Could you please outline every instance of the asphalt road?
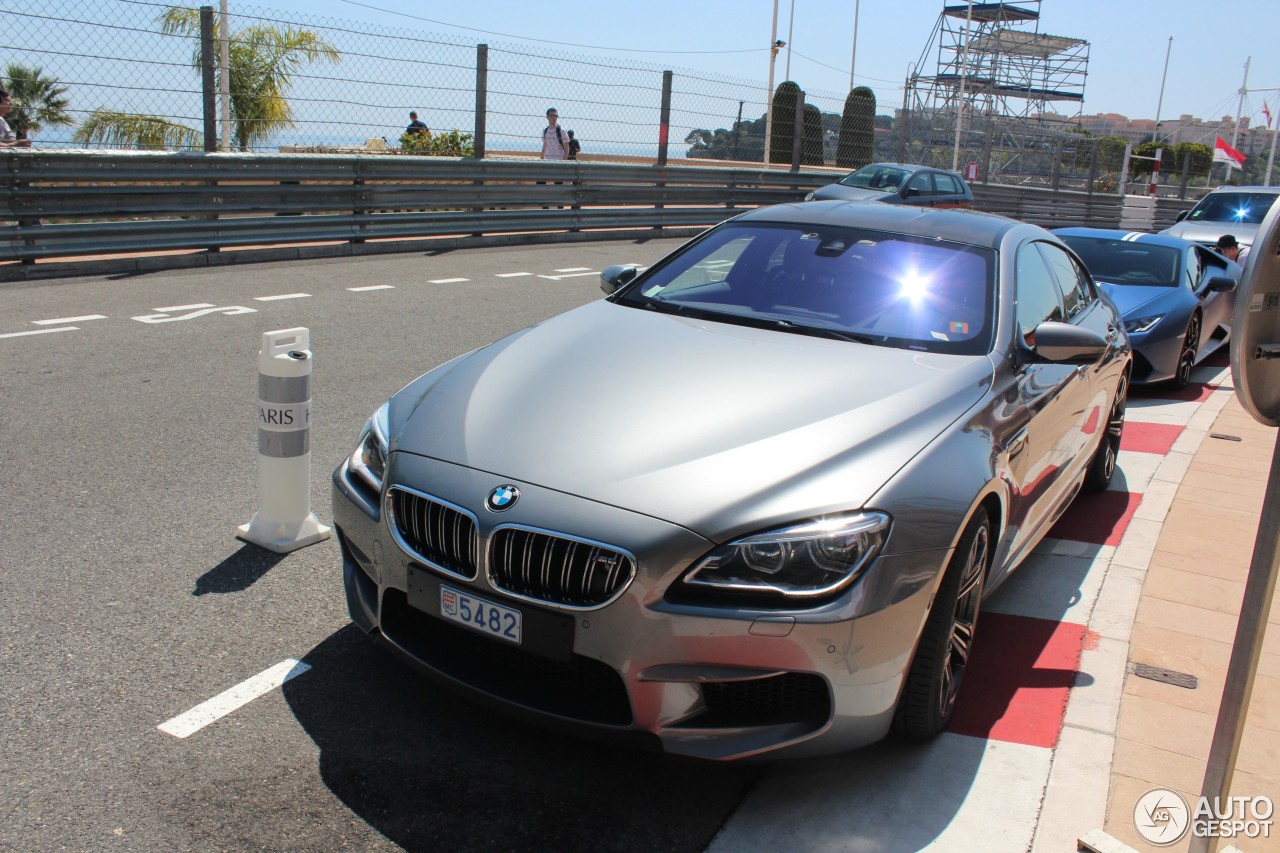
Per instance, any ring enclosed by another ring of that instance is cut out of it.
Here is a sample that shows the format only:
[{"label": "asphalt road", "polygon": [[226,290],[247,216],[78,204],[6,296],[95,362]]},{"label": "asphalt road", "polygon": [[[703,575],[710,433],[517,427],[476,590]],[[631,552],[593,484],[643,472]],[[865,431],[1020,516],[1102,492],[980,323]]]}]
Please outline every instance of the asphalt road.
[{"label": "asphalt road", "polygon": [[[543,731],[477,707],[419,680],[350,626],[342,594],[338,548],[332,540],[281,557],[236,540],[234,530],[256,510],[256,355],[262,331],[298,326],[311,329],[313,353],[312,502],[321,519],[329,518],[328,474],[349,451],[363,420],[388,395],[436,363],[599,296],[597,271],[610,262],[650,263],[675,246],[674,241],[462,251],[0,285],[0,479],[5,517],[0,539],[0,851],[371,850],[702,850],[756,779],[759,770],[684,763]],[[158,730],[157,725],[290,658],[312,668],[181,740]]]}]

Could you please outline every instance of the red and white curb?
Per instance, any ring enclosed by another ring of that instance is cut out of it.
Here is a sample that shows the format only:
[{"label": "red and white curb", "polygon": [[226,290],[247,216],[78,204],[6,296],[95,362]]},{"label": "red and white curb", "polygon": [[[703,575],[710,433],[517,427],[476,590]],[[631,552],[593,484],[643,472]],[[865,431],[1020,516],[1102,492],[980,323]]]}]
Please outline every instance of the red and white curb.
[{"label": "red and white curb", "polygon": [[864,750],[819,761],[778,764],[756,785],[711,843],[709,853],[777,850],[862,852],[928,850],[989,853],[1075,850],[1078,837],[1104,824],[1116,727],[1128,656],[1129,636],[1147,568],[1165,516],[1193,455],[1230,395],[1228,370],[1219,366],[1198,368],[1187,391],[1169,395],[1139,392],[1131,396],[1116,478],[1107,493],[1081,496],[1015,574],[986,602],[960,703],[948,730],[929,744],[915,745],[892,739]]}]

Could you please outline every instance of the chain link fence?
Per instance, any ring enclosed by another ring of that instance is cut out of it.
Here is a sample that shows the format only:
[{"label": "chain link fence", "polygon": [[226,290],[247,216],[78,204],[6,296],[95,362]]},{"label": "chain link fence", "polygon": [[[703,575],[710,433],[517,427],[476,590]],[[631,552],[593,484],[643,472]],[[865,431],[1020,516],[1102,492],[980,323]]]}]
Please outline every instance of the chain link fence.
[{"label": "chain link fence", "polygon": [[[212,148],[259,152],[400,152],[411,110],[430,128],[434,147],[414,147],[414,153],[510,158],[539,156],[547,108],[557,108],[561,129],[575,133],[585,160],[762,163],[769,92],[765,83],[637,62],[583,56],[517,44],[487,43],[377,25],[283,13],[233,2],[225,28],[213,9],[213,30],[205,44],[214,68],[208,93],[202,83],[200,12],[195,8],[142,0],[10,0],[0,6],[0,70],[33,120],[16,129],[42,148],[205,148],[206,109],[216,121]],[[909,109],[901,86],[877,83],[873,158],[977,171],[978,181],[1051,188],[1116,192],[1123,167],[1124,148],[1107,141],[997,116],[966,115],[957,135],[954,116]],[[833,166],[846,94],[804,90],[804,103],[819,110],[822,143],[805,142],[805,166]],[[223,121],[221,36],[226,35],[228,121]]]}]

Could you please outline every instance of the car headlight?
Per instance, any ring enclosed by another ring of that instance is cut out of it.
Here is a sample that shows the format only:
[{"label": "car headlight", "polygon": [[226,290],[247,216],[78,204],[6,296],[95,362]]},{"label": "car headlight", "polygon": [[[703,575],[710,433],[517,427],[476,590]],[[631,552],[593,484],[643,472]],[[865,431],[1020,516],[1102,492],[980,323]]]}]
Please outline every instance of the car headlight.
[{"label": "car headlight", "polygon": [[811,191],[805,195],[804,200],[807,201],[811,201],[815,199],[815,192]]},{"label": "car headlight", "polygon": [[805,522],[777,530],[749,536],[721,546],[702,559],[682,580],[686,585],[735,591],[779,593],[787,597],[804,598],[822,596],[836,591],[852,582],[874,558],[882,546],[890,524],[889,516],[880,512],[863,512]]},{"label": "car headlight", "polygon": [[349,467],[352,472],[375,490],[381,492],[386,470],[386,464],[388,452],[388,403],[384,403],[373,414],[364,426],[359,440],[349,460]]},{"label": "car headlight", "polygon": [[1124,322],[1125,330],[1128,334],[1135,334],[1147,332],[1157,324],[1162,319],[1164,315],[1155,315],[1138,319],[1128,320]]}]

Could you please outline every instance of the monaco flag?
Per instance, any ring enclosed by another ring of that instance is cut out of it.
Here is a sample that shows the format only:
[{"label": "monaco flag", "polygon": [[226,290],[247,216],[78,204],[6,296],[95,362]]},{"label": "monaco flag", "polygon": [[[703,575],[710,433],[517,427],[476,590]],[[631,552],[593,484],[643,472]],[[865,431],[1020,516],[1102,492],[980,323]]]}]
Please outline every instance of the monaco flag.
[{"label": "monaco flag", "polygon": [[1215,148],[1213,160],[1214,163],[1226,163],[1230,166],[1243,168],[1246,159],[1245,155],[1232,147],[1220,137],[1215,137]]}]

